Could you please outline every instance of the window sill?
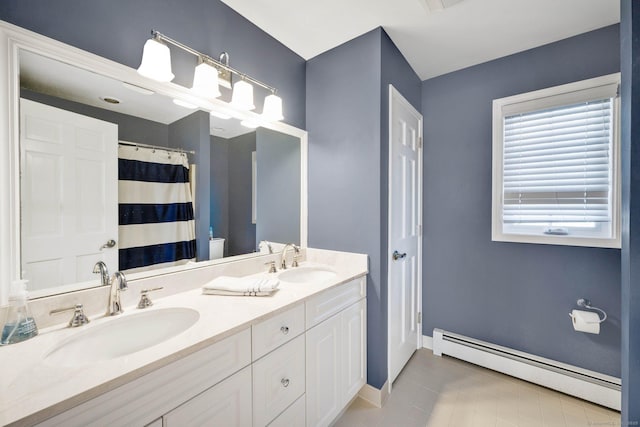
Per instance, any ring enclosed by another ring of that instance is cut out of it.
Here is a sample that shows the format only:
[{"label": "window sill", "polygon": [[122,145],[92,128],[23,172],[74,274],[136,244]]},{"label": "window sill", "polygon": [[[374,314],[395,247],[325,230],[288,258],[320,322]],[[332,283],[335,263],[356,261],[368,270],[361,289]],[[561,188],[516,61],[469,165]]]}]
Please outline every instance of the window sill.
[{"label": "window sill", "polygon": [[561,236],[547,235],[510,234],[493,231],[492,236],[492,241],[500,242],[523,243],[569,246],[603,248],[610,248],[621,249],[621,241],[620,237],[608,239],[602,238],[574,237],[565,235]]}]

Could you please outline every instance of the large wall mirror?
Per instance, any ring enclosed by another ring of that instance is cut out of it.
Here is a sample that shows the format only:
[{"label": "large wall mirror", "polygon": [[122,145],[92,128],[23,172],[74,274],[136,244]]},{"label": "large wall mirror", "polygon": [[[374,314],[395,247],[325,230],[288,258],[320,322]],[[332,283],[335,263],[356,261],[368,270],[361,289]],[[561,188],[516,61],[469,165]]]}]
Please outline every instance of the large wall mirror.
[{"label": "large wall mirror", "polygon": [[3,273],[2,296],[5,304],[9,280],[20,277],[28,279],[31,297],[41,297],[100,285],[100,277],[92,272],[97,261],[105,261],[110,271],[123,270],[133,279],[268,253],[289,242],[306,247],[306,132],[281,123],[247,127],[246,122],[256,122],[257,114],[233,111],[225,102],[199,99],[181,86],[147,81],[131,69],[1,22],[8,45],[7,86],[3,87],[8,102],[3,105],[3,118],[8,125],[8,161],[4,163],[3,184],[9,189],[5,200],[11,207],[2,211],[3,231],[8,231],[10,245],[3,244],[2,265],[11,265],[11,278]]}]

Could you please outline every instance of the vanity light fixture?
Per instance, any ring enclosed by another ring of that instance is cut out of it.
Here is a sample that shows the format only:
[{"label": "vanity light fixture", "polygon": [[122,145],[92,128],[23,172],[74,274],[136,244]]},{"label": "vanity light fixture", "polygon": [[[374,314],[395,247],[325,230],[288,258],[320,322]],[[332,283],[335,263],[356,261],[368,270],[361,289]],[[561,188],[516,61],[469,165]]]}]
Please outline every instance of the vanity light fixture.
[{"label": "vanity light fixture", "polygon": [[145,43],[142,60],[138,71],[141,75],[164,83],[170,81],[175,77],[171,71],[170,53],[168,43],[198,57],[199,63],[195,71],[192,89],[201,96],[208,98],[215,98],[220,96],[219,85],[231,88],[231,79],[232,73],[242,78],[233,85],[232,99],[231,104],[235,107],[242,110],[251,110],[255,108],[253,97],[253,85],[261,86],[272,93],[266,97],[262,116],[263,120],[274,121],[282,120],[282,99],[276,95],[276,89],[229,66],[229,55],[225,51],[221,54],[218,60],[197,51],[152,29],[152,38]]},{"label": "vanity light fixture", "polygon": [[195,68],[192,90],[203,97],[210,98],[218,98],[221,94],[219,89],[218,76],[218,70],[213,66],[209,64],[202,57],[199,64]]},{"label": "vanity light fixture", "polygon": [[155,35],[152,39],[147,40],[144,46],[141,64],[138,69],[138,73],[144,76],[160,82],[170,82],[175,76],[171,70],[170,48],[159,38]]},{"label": "vanity light fixture", "polygon": [[264,101],[262,116],[265,121],[279,121],[283,119],[282,110],[282,99],[274,93],[266,97]]},{"label": "vanity light fixture", "polygon": [[233,90],[231,104],[236,108],[240,110],[253,110],[255,107],[253,99],[253,86],[245,81],[244,80],[240,80],[233,85]]}]

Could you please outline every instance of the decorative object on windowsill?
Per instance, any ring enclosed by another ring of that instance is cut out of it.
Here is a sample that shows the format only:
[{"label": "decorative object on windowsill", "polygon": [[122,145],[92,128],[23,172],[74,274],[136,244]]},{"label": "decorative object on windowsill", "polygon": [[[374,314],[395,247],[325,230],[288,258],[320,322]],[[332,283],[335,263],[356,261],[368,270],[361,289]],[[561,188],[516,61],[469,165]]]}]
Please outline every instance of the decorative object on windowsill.
[{"label": "decorative object on windowsill", "polygon": [[569,315],[572,319],[573,326],[576,331],[595,334],[599,334],[600,330],[600,324],[606,320],[607,316],[606,312],[596,307],[591,306],[591,304],[589,300],[581,298],[582,299],[577,300],[577,305],[590,310],[595,310],[603,314],[603,318],[601,319],[598,313],[590,311],[580,310],[573,310]]},{"label": "decorative object on windowsill", "polygon": [[253,85],[257,85],[266,89],[272,93],[265,98],[261,119],[268,122],[279,121],[283,119],[282,110],[282,99],[276,95],[277,89],[247,75],[229,66],[229,53],[223,52],[217,60],[166,36],[155,30],[151,30],[152,38],[145,43],[141,63],[138,69],[138,73],[144,76],[160,82],[169,82],[175,77],[171,69],[171,63],[170,50],[167,43],[177,47],[198,57],[198,64],[195,68],[192,90],[199,95],[208,99],[220,97],[219,85],[232,89],[231,81],[233,73],[241,79],[234,84],[231,104],[238,109],[248,111],[254,109]]}]

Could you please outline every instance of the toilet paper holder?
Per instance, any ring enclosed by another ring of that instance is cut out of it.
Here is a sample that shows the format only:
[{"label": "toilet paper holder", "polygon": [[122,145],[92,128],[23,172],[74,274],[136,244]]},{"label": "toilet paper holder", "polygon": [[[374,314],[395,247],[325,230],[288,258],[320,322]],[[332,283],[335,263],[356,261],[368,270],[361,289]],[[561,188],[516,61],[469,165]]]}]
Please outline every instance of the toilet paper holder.
[{"label": "toilet paper holder", "polygon": [[[607,318],[607,313],[603,310],[599,308],[591,306],[591,301],[587,299],[581,298],[576,301],[578,306],[588,309],[597,311],[603,315],[602,319],[599,320],[598,323],[603,323]],[[570,312],[569,315],[572,319],[573,317],[571,313]],[[595,323],[597,322],[593,322],[591,323]]]}]

